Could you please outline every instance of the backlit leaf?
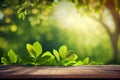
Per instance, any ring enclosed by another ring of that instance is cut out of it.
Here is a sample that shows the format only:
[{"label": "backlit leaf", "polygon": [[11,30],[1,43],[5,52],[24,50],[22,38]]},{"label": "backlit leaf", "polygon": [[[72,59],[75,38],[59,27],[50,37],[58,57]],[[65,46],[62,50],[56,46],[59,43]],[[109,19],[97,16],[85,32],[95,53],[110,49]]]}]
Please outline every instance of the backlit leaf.
[{"label": "backlit leaf", "polygon": [[64,45],[59,48],[59,53],[62,58],[65,58],[67,54],[67,46]]},{"label": "backlit leaf", "polygon": [[18,14],[18,18],[21,19],[22,17],[23,21],[25,19],[25,15],[24,12],[22,12]]},{"label": "backlit leaf", "polygon": [[78,66],[83,65],[83,62],[82,61],[78,61],[77,63],[72,66]]},{"label": "backlit leaf", "polygon": [[51,52],[48,51],[44,53],[43,54],[41,57],[50,56],[50,59],[54,59],[54,57]]},{"label": "backlit leaf", "polygon": [[34,50],[33,51],[33,46],[30,44],[26,44],[26,47],[31,57],[35,58],[36,56],[36,54]]},{"label": "backlit leaf", "polygon": [[71,61],[73,61],[77,59],[78,57],[75,53],[66,58],[66,60]]},{"label": "backlit leaf", "polygon": [[35,42],[34,42],[33,46],[33,50],[37,53],[35,54],[37,58],[42,52],[42,48],[41,44],[37,41]]},{"label": "backlit leaf", "polygon": [[65,62],[64,66],[71,66],[77,62],[75,61],[70,61],[66,63]]},{"label": "backlit leaf", "polygon": [[17,56],[13,50],[11,50],[13,49],[9,50],[8,55],[9,58],[11,63],[16,63],[17,61]]},{"label": "backlit leaf", "polygon": [[54,49],[53,52],[53,53],[55,56],[58,62],[60,61],[60,57],[58,51]]}]

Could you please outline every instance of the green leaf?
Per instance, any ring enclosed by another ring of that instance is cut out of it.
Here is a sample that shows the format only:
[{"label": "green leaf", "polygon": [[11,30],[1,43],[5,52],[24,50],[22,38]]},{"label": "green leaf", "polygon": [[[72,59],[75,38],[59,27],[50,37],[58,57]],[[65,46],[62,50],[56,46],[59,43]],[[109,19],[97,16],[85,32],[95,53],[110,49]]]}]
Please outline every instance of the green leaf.
[{"label": "green leaf", "polygon": [[74,52],[73,54],[66,58],[65,60],[72,61],[76,60],[78,57]]},{"label": "green leaf", "polygon": [[35,54],[37,58],[42,52],[42,48],[41,44],[37,41],[35,42],[34,42],[33,46],[33,50],[37,53]]},{"label": "green leaf", "polygon": [[83,62],[82,61],[78,61],[77,63],[72,66],[78,66],[83,65]]},{"label": "green leaf", "polygon": [[48,56],[44,56],[42,57],[38,57],[37,62],[45,62],[47,61],[52,57]]},{"label": "green leaf", "polygon": [[8,55],[9,58],[11,63],[16,63],[17,61],[17,56],[13,50],[11,50],[13,49],[9,50]]},{"label": "green leaf", "polygon": [[60,57],[58,51],[54,49],[53,48],[53,53],[55,56],[58,62],[60,61]]},{"label": "green leaf", "polygon": [[83,60],[83,64],[86,65],[89,63],[89,57],[87,57]]},{"label": "green leaf", "polygon": [[5,65],[9,64],[8,60],[4,57],[1,57],[1,63],[3,63]]},{"label": "green leaf", "polygon": [[36,63],[38,65],[45,65],[48,61],[49,63],[50,56],[46,56],[42,57],[38,57]]},{"label": "green leaf", "polygon": [[34,50],[33,51],[33,46],[30,44],[26,44],[26,47],[31,57],[36,58],[36,54]]},{"label": "green leaf", "polygon": [[18,18],[21,19],[21,17],[24,21],[25,17],[25,13],[23,12],[22,12],[18,14]]},{"label": "green leaf", "polygon": [[51,65],[53,61],[54,60],[55,60],[54,56],[51,54],[52,53],[48,51],[44,53],[43,54],[41,57],[41,58],[48,57],[50,58],[47,58],[45,64],[43,65]]},{"label": "green leaf", "polygon": [[65,58],[67,54],[67,46],[64,45],[59,48],[59,53],[62,58]]},{"label": "green leaf", "polygon": [[29,65],[27,64],[31,65],[34,61],[34,58],[25,56],[25,57],[22,58],[22,64],[25,65]]},{"label": "green leaf", "polygon": [[48,59],[52,60],[50,59],[54,59],[54,57],[51,52],[48,51],[44,53],[43,54],[41,57],[50,56],[50,58]]},{"label": "green leaf", "polygon": [[70,56],[75,53],[73,50],[68,50],[67,53],[66,58]]},{"label": "green leaf", "polygon": [[75,61],[69,61],[66,63],[64,63],[64,66],[71,66],[77,62]]}]

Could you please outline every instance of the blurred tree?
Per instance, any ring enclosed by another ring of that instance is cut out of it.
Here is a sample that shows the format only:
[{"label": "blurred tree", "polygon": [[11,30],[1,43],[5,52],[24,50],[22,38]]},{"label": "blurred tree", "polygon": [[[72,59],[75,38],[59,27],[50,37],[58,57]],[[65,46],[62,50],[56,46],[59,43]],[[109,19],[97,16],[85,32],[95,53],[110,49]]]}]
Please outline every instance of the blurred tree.
[{"label": "blurred tree", "polygon": [[[74,3],[75,1],[76,6],[80,8],[81,6],[85,8],[86,11],[90,11],[90,13],[97,12],[99,13],[99,18],[96,18],[93,14],[92,17],[100,23],[102,24],[102,25],[106,30],[110,38],[114,53],[113,58],[113,60],[109,62],[112,63],[119,63],[117,62],[118,60],[118,54],[119,56],[118,52],[119,54],[118,49],[118,42],[120,34],[120,0],[73,0]],[[105,8],[108,8],[110,11],[113,17],[115,25],[115,29],[114,33],[110,31],[109,26],[105,23],[104,16],[103,16]]]},{"label": "blurred tree", "polygon": [[[116,24],[115,28],[116,26],[114,34],[113,32],[112,34],[108,28],[107,28],[106,29],[109,35],[113,46],[114,54],[114,58],[113,62],[117,63],[118,59],[118,55],[119,57],[118,52],[118,42],[120,34],[120,0],[109,0],[107,1],[105,6],[110,10],[112,15],[115,22],[115,26]],[[106,27],[108,26],[104,24],[103,23],[104,27]],[[113,3],[114,3],[114,4],[113,5]],[[101,22],[102,24],[102,21]]]}]

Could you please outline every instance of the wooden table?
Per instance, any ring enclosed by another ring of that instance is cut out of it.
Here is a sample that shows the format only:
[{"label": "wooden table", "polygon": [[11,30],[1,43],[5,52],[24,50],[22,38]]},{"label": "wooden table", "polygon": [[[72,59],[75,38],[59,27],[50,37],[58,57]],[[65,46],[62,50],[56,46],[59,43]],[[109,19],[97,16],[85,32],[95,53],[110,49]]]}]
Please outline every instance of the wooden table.
[{"label": "wooden table", "polygon": [[7,78],[26,78],[24,79],[29,78],[120,78],[120,66],[118,65],[104,65],[92,66],[94,65],[89,66],[85,66],[69,67],[62,67],[46,66],[31,66],[33,67],[29,66],[2,66],[1,64],[0,69],[0,79]]}]

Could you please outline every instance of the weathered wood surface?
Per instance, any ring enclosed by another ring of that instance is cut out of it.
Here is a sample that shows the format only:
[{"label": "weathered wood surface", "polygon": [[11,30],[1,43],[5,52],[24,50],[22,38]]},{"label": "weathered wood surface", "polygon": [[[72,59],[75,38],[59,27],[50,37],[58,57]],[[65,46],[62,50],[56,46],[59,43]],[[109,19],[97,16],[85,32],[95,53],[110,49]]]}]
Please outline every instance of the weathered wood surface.
[{"label": "weathered wood surface", "polygon": [[0,66],[0,79],[5,78],[120,78],[120,66],[118,65],[104,65],[100,66],[85,66],[69,67],[62,67],[46,66],[31,66],[33,67],[25,66]]}]

